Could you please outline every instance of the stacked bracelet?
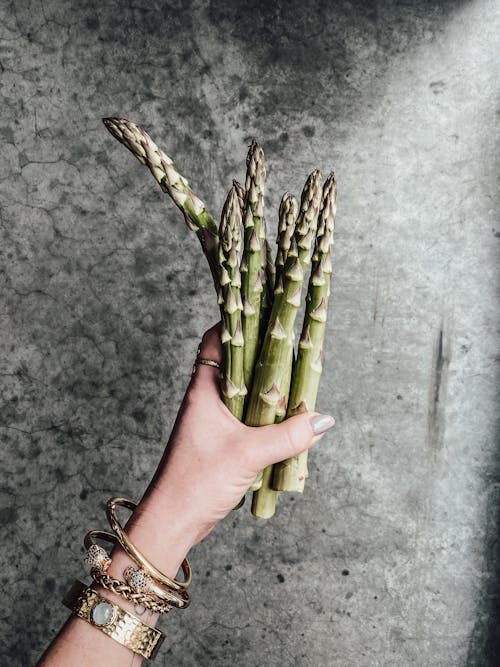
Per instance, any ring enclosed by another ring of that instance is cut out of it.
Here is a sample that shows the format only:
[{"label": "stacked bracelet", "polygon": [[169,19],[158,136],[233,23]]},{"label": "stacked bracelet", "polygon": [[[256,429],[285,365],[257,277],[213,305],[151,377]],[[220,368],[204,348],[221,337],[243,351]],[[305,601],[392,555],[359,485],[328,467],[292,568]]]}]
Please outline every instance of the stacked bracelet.
[{"label": "stacked bracelet", "polygon": [[[112,561],[105,550],[95,544],[94,540],[99,539],[114,545],[121,543],[116,535],[101,531],[91,531],[84,537],[84,544],[87,549],[87,555],[85,561],[92,566],[91,574],[95,582],[114,591],[144,607],[160,613],[167,611],[172,607],[181,608],[186,608],[190,602],[189,593],[185,590],[173,591],[156,583],[154,579],[144,570],[130,566],[125,569],[124,574],[125,583],[115,579],[111,579],[106,573]],[[129,591],[133,591],[133,597],[129,597]],[[161,607],[165,611],[159,611],[158,601]],[[104,581],[108,581],[108,585],[104,585]]]},{"label": "stacked bracelet", "polygon": [[158,600],[152,597],[136,591],[126,583],[111,577],[106,573],[99,570],[93,569],[91,573],[93,580],[102,587],[113,592],[138,605],[155,613],[162,614],[168,612],[172,606],[165,601]]},{"label": "stacked bracelet", "polygon": [[[116,515],[116,506],[122,506],[134,511],[136,504],[124,498],[112,498],[107,502],[106,513],[114,534],[102,531],[91,531],[84,537],[84,543],[87,550],[85,561],[91,568],[91,575],[95,583],[113,592],[143,608],[161,614],[168,612],[172,607],[184,609],[190,604],[190,597],[186,589],[191,582],[191,570],[188,561],[184,559],[182,566],[185,581],[178,581],[163,574],[131,543]],[[79,617],[96,626],[103,632],[123,645],[146,658],[152,658],[164,637],[161,632],[143,623],[136,617],[77,580],[63,602]],[[124,581],[112,578],[107,572],[112,562],[110,554],[94,540],[102,540],[114,546],[119,544],[139,567],[129,566],[124,571]]]}]

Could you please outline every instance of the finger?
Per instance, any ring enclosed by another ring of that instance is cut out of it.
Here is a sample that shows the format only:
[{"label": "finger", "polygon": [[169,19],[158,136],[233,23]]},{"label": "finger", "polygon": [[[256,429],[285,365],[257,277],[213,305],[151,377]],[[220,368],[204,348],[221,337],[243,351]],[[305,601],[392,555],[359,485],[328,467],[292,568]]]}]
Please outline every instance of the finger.
[{"label": "finger", "polygon": [[[197,360],[207,360],[212,361],[220,365],[222,360],[222,348],[220,340],[220,333],[221,323],[219,322],[204,333],[197,354]],[[217,395],[219,395],[219,385],[220,369],[221,368],[201,363],[194,362],[193,371],[192,385],[205,388],[207,390],[212,390],[217,389]]]},{"label": "finger", "polygon": [[331,429],[335,423],[334,418],[329,415],[314,413],[306,413],[289,418],[279,424],[252,428],[248,430],[251,441],[248,445],[255,457],[254,461],[256,468],[261,469],[267,466],[293,457],[308,449],[323,436],[325,432]]},{"label": "finger", "polygon": [[218,322],[204,333],[202,339],[199,349],[198,355],[199,357],[208,358],[219,363],[222,361],[222,348],[220,340],[221,326],[221,322]]}]

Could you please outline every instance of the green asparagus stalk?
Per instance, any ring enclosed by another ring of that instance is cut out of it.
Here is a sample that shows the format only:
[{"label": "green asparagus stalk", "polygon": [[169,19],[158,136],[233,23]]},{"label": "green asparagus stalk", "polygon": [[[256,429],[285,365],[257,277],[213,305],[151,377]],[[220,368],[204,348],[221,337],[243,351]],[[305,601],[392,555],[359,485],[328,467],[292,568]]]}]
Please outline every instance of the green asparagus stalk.
[{"label": "green asparagus stalk", "polygon": [[[273,301],[275,277],[275,267],[272,255],[272,249],[266,237],[266,227],[265,218],[261,219],[261,236],[264,240],[262,247],[262,256],[261,261],[262,265],[265,269],[261,269],[262,289],[262,296],[260,314],[258,350],[262,341],[262,337],[266,329]],[[246,199],[246,192],[244,187],[237,181],[233,179],[233,186],[235,187],[243,214],[245,213]]]},{"label": "green asparagus stalk", "polygon": [[221,305],[222,327],[221,340],[223,348],[223,370],[222,395],[224,402],[235,417],[241,421],[243,417],[244,402],[247,391],[244,383],[243,372],[243,339],[241,317],[242,312],[240,263],[242,218],[237,188],[233,185],[224,204],[219,231],[220,296],[219,300]]},{"label": "green asparagus stalk", "polygon": [[276,268],[275,263],[273,259],[273,255],[271,246],[268,240],[266,238],[265,245],[265,258],[266,272],[267,298],[269,303],[269,307],[271,307],[274,300],[274,290],[276,279]]},{"label": "green asparagus stalk", "polygon": [[[269,268],[270,263],[272,260],[272,252],[269,244],[266,239],[266,265],[268,280],[266,293],[269,294],[271,285],[273,285],[272,296],[268,297],[270,309],[275,297],[283,293],[283,282],[282,273],[288,251],[292,242],[295,244],[294,256],[297,256],[297,245],[293,235],[298,212],[298,203],[295,197],[286,192],[282,198],[279,209],[278,236],[277,240],[278,246],[278,253],[275,260],[274,271]],[[252,484],[250,490],[255,491],[259,490],[262,486],[265,471],[261,471]],[[268,470],[266,479],[270,476]]]},{"label": "green asparagus stalk", "polygon": [[[322,189],[322,174],[316,169],[308,178],[302,194],[301,205],[294,233],[295,244],[291,245],[283,272],[283,286],[281,292],[276,293],[270,318],[258,360],[255,367],[252,388],[246,418],[247,425],[256,426],[270,424],[285,416],[290,381],[293,356],[294,326],[296,315],[300,305],[302,288],[305,272],[310,262],[311,251],[315,237]],[[252,513],[259,518],[269,518],[274,514],[275,508],[276,492],[271,488],[272,476],[272,466],[263,471],[262,485],[254,494],[252,504]]]},{"label": "green asparagus stalk", "polygon": [[[336,209],[336,185],[333,172],[324,183],[321,208],[308,288],[303,326],[293,373],[287,411],[287,417],[314,410],[317,396],[322,368],[323,346],[325,334],[332,268],[331,257],[333,245],[334,220]],[[300,455],[274,465],[272,488],[278,491],[290,491],[303,492],[307,471],[307,451]]]},{"label": "green asparagus stalk", "polygon": [[[335,180],[331,173],[322,190],[320,171],[311,174],[303,190],[300,207],[291,195],[285,194],[280,205],[278,250],[275,263],[267,240],[263,209],[264,187],[266,172],[262,148],[253,141],[248,153],[245,187],[234,181],[225,203],[219,228],[201,200],[194,194],[185,178],[178,173],[170,157],[163,152],[142,129],[125,119],[107,118],[103,121],[108,130],[135,155],[140,162],[148,167],[163,191],[167,192],[182,212],[189,228],[197,234],[209,264],[221,307],[224,372],[222,394],[224,402],[237,418],[252,426],[270,424],[302,412],[313,410],[319,386],[329,291],[335,208]],[[307,473],[307,457],[302,455],[263,470],[253,489],[260,487],[253,497],[252,512],[257,517],[268,518],[274,514],[277,493],[282,490],[302,491]],[[295,321],[300,302],[305,273],[311,260],[311,249],[315,239],[303,327],[295,364],[293,346]],[[240,262],[242,241],[241,225],[244,229],[243,252]]]},{"label": "green asparagus stalk", "polygon": [[130,150],[141,163],[149,168],[153,176],[163,190],[168,193],[183,214],[188,227],[197,234],[209,264],[216,289],[219,281],[218,254],[218,231],[216,222],[207,210],[205,204],[194,194],[185,178],[178,173],[171,158],[160,149],[146,132],[133,123],[123,118],[103,118],[106,127],[113,136]]},{"label": "green asparagus stalk", "polygon": [[272,256],[272,249],[266,237],[266,227],[265,218],[262,221],[262,233],[264,240],[262,247],[262,267],[261,272],[263,289],[260,315],[259,334],[258,348],[259,350],[266,330],[270,315],[274,298],[275,266]]},{"label": "green asparagus stalk", "polygon": [[298,204],[297,200],[294,196],[287,192],[282,197],[279,208],[278,231],[276,243],[278,245],[275,262],[275,288],[282,280],[282,274],[293,237],[298,210]]},{"label": "green asparagus stalk", "polygon": [[242,260],[241,264],[243,313],[242,324],[244,342],[244,374],[245,386],[250,388],[257,354],[259,339],[260,314],[263,295],[263,244],[265,240],[265,230],[263,226],[263,209],[264,187],[266,172],[264,154],[262,149],[256,142],[252,142],[248,153],[245,186],[246,195],[245,199],[246,207],[243,221],[244,225],[244,243]]}]

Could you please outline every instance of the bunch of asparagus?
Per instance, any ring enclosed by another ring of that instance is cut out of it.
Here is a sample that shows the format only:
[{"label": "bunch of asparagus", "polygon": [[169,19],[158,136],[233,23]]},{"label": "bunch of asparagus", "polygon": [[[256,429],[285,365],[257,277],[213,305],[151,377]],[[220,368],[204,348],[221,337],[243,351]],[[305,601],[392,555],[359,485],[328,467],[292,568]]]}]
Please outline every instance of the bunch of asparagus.
[{"label": "bunch of asparagus", "polygon": [[[284,193],[279,207],[276,257],[274,261],[266,235],[266,225],[263,213],[266,171],[264,151],[253,141],[248,152],[244,185],[234,181],[224,204],[220,224],[216,224],[203,202],[194,194],[185,178],[178,173],[171,159],[156,145],[145,131],[126,119],[106,118],[104,124],[114,137],[128,148],[143,165],[147,166],[162,189],[167,192],[181,211],[189,228],[197,234],[211,270],[222,318],[221,339],[223,351],[222,396],[226,405],[237,418],[251,426],[272,424],[299,413],[314,410],[320,380],[332,268],[331,260],[336,202],[336,186],[333,172],[323,182],[320,170],[313,171],[306,181],[299,203],[293,195]],[[252,514],[260,518],[269,518],[274,514],[278,491],[303,491],[307,472],[307,452],[301,455],[269,467],[260,474],[253,484]],[[296,352],[294,348],[294,326],[309,265],[309,274],[302,331]]]}]

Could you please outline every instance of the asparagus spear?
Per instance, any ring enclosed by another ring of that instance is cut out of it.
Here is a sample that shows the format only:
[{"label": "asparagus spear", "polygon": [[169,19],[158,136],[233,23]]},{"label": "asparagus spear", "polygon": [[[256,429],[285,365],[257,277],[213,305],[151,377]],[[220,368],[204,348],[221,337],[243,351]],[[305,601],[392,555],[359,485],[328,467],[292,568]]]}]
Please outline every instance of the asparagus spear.
[{"label": "asparagus spear", "polygon": [[223,323],[221,337],[223,348],[223,373],[222,394],[224,402],[235,417],[241,421],[243,417],[244,400],[247,392],[243,381],[243,340],[241,320],[242,304],[240,289],[241,285],[241,277],[239,268],[241,247],[241,211],[238,195],[237,188],[233,185],[224,204],[219,231],[220,296],[221,312]]},{"label": "asparagus spear", "polygon": [[[272,249],[266,237],[266,227],[265,218],[262,218],[261,236],[264,240],[264,245],[262,249],[263,254],[262,261],[262,266],[265,266],[265,273],[262,280],[264,291],[261,306],[261,310],[267,308],[269,310],[272,304],[276,271],[272,256]],[[246,198],[246,192],[244,186],[236,180],[233,180],[233,185],[236,189],[243,216],[245,214]],[[261,330],[262,328],[262,320],[266,319],[261,315]]]},{"label": "asparagus spear", "polygon": [[273,255],[271,246],[268,240],[266,238],[265,245],[265,254],[266,276],[266,280],[267,290],[266,292],[269,304],[269,307],[271,307],[274,299],[274,290],[276,279],[276,266],[273,260]]},{"label": "asparagus spear", "polygon": [[[283,272],[283,291],[276,294],[266,333],[255,369],[251,394],[246,417],[246,423],[251,426],[270,424],[285,416],[292,367],[295,318],[299,307],[304,274],[310,261],[311,250],[316,230],[322,187],[321,173],[317,169],[309,176],[303,190],[300,209],[294,233],[295,244],[291,245]],[[261,488],[253,494],[252,513],[259,518],[268,518],[274,514],[276,493],[271,487],[272,466],[264,470]]]},{"label": "asparagus spear", "polygon": [[[334,220],[336,209],[336,185],[333,172],[324,183],[321,209],[319,217],[317,234],[306,300],[306,308],[301,337],[298,347],[297,359],[294,367],[286,417],[314,410],[322,368],[323,347],[330,290],[330,279],[332,271],[331,256],[333,243]],[[272,488],[281,491],[292,491],[303,492],[307,470],[307,451],[297,456],[289,459],[274,466]]]},{"label": "asparagus spear", "polygon": [[279,209],[278,233],[276,242],[278,246],[275,263],[275,288],[282,278],[282,273],[293,236],[298,210],[298,204],[297,200],[294,196],[287,192],[282,197]]},{"label": "asparagus spear", "polygon": [[261,272],[263,289],[260,315],[259,332],[258,348],[259,350],[265,333],[269,319],[274,298],[275,270],[275,265],[273,260],[271,247],[266,237],[266,229],[265,218],[262,221],[262,233],[264,240],[262,247],[262,267]]},{"label": "asparagus spear", "polygon": [[177,172],[172,160],[157,146],[146,132],[133,123],[123,118],[103,118],[106,127],[114,137],[129,149],[142,164],[148,166],[153,176],[163,190],[168,193],[183,214],[188,227],[197,234],[209,264],[216,289],[218,288],[219,274],[217,248],[218,246],[218,231],[216,222],[207,210],[205,205],[191,190],[187,180]]},{"label": "asparagus spear", "polygon": [[[260,314],[259,335],[259,348],[262,336],[265,331],[272,306],[276,271],[272,256],[272,250],[266,236],[266,228],[265,219],[262,217],[261,226],[261,235],[264,239],[261,262],[263,267],[265,266],[265,271],[261,270],[261,275],[263,291]],[[244,215],[246,203],[246,192],[244,187],[237,181],[233,179],[233,185],[236,190],[243,216]]]},{"label": "asparagus spear", "polygon": [[244,218],[244,240],[243,255],[241,264],[243,313],[242,323],[244,342],[244,378],[246,387],[250,388],[258,348],[259,336],[260,315],[263,292],[263,265],[262,250],[265,239],[265,230],[263,226],[263,208],[264,186],[266,173],[263,149],[256,143],[252,141],[247,158],[247,169],[245,182],[246,202]]}]

